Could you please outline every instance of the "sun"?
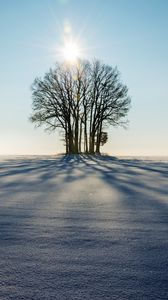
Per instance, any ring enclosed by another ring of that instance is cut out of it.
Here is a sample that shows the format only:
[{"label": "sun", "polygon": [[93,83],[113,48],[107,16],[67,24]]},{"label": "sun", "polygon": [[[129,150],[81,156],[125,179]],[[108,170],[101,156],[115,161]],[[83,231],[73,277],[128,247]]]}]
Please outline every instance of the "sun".
[{"label": "sun", "polygon": [[65,60],[69,62],[74,62],[81,56],[81,52],[80,48],[77,44],[76,42],[69,41],[68,43],[67,41],[62,49],[62,55]]}]

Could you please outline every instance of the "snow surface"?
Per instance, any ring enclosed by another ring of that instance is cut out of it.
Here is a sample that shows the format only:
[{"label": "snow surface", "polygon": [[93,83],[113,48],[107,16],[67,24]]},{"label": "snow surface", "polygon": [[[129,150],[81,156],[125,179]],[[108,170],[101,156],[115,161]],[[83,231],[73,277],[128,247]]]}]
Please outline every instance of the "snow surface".
[{"label": "snow surface", "polygon": [[67,156],[60,155],[55,157],[7,157],[1,158],[0,169],[0,300],[17,299],[41,300],[45,299],[97,299],[145,299],[149,300],[168,299],[168,162],[131,159],[118,159],[114,157],[102,156],[89,157],[83,156]]}]

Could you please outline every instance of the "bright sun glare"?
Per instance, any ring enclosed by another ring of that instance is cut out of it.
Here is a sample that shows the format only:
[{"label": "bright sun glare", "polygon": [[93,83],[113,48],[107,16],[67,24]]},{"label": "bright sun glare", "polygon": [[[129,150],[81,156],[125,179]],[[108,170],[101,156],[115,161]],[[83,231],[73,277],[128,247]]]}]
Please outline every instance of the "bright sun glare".
[{"label": "bright sun glare", "polygon": [[66,42],[62,50],[62,54],[65,60],[70,61],[68,62],[73,62],[77,60],[80,56],[80,49],[78,45],[74,42]]}]

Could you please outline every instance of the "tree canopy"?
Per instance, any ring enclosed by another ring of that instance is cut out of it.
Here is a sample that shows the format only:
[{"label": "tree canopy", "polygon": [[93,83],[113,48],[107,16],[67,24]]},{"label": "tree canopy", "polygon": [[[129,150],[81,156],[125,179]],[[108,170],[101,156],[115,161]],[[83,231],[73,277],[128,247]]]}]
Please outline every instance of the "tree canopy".
[{"label": "tree canopy", "polygon": [[130,99],[127,86],[122,83],[120,79],[120,75],[118,69],[112,67],[97,60],[91,61],[79,61],[74,64],[57,63],[54,68],[50,69],[45,75],[43,79],[36,78],[32,86],[33,108],[33,113],[30,120],[38,126],[44,125],[47,130],[54,130],[59,129],[63,132],[66,149],[66,153],[100,153],[100,146],[104,145],[108,140],[108,136],[105,130],[110,126],[125,125],[127,122],[126,117],[130,107]]}]

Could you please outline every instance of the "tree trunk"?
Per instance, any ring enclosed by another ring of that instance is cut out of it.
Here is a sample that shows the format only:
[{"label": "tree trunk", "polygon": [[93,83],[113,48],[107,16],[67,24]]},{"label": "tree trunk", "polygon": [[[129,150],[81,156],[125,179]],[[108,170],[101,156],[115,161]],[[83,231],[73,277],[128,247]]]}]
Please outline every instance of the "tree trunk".
[{"label": "tree trunk", "polygon": [[99,153],[100,155],[100,145],[101,141],[102,129],[102,121],[100,121],[100,122],[97,133],[96,149],[96,153]]},{"label": "tree trunk", "polygon": [[94,154],[96,152],[94,151],[95,145],[95,131],[93,130],[91,134],[90,147],[89,152],[90,154]]},{"label": "tree trunk", "polygon": [[78,148],[78,144],[79,130],[79,124],[78,117],[76,118],[75,127],[75,146],[74,144],[75,147],[74,152],[77,154],[79,152]]},{"label": "tree trunk", "polygon": [[68,141],[69,151],[67,152],[71,153],[69,154],[74,153],[74,146],[73,135],[73,131],[71,126],[71,122],[69,118],[68,125]]},{"label": "tree trunk", "polygon": [[69,146],[68,135],[67,128],[65,131],[65,136],[66,150],[66,154],[70,153],[69,152]]},{"label": "tree trunk", "polygon": [[92,124],[93,110],[93,104],[91,107],[90,117],[90,121],[89,136],[89,153],[93,152],[92,151]]},{"label": "tree trunk", "polygon": [[79,147],[78,148],[80,154],[82,152],[81,149],[82,135],[82,118],[80,121],[80,126],[79,139]]},{"label": "tree trunk", "polygon": [[87,117],[86,108],[85,106],[84,113],[84,152],[88,153],[88,143],[87,128]]}]

